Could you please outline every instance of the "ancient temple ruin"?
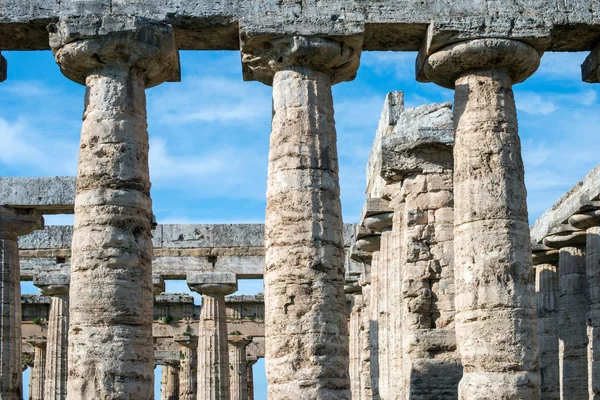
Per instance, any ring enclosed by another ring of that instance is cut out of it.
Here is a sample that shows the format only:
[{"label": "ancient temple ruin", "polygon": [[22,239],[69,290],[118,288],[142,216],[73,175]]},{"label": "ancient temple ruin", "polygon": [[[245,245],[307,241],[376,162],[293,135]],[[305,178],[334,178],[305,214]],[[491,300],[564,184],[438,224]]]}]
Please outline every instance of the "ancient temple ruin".
[{"label": "ancient temple ruin", "polygon": [[[252,398],[252,364],[260,357],[266,359],[269,399],[482,399],[599,399],[600,251],[600,170],[596,168],[530,227],[513,86],[534,75],[544,52],[589,51],[581,74],[586,83],[600,82],[600,3],[596,1],[531,1],[253,0],[241,1],[4,0],[0,5],[0,50],[52,50],[64,77],[87,87],[76,178],[0,178],[0,400],[22,399],[22,367],[30,365],[32,399],[153,399],[154,365],[163,365],[163,399],[232,400]],[[265,225],[164,225],[154,220],[149,178],[146,88],[180,80],[179,50],[240,50],[244,77],[273,87],[273,112]],[[415,79],[455,90],[454,102],[405,108],[402,91],[387,96],[368,165],[365,205],[357,225],[342,222],[332,85],[354,80],[363,51],[418,51]],[[264,278],[265,296],[236,296],[238,279]],[[186,294],[164,293],[164,280],[184,280],[203,298],[200,307]],[[44,226],[43,214],[74,213],[73,227]],[[20,281],[33,281],[43,296],[20,296]],[[11,70],[0,55],[0,82]]]}]

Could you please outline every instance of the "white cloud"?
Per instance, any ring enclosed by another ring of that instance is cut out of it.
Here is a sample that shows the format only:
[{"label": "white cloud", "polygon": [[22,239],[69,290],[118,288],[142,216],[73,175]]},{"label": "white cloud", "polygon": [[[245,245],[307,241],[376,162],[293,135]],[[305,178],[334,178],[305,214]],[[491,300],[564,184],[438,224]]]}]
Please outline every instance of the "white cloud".
[{"label": "white cloud", "polygon": [[540,66],[535,75],[540,75],[546,78],[556,80],[572,80],[576,82],[581,80],[581,65],[589,53],[585,52],[573,53],[566,53],[548,52],[543,55]]},{"label": "white cloud", "polygon": [[529,114],[543,115],[547,115],[552,113],[556,111],[559,107],[551,100],[545,99],[537,93],[527,92],[520,92],[516,101],[516,105],[518,110],[523,111]]}]

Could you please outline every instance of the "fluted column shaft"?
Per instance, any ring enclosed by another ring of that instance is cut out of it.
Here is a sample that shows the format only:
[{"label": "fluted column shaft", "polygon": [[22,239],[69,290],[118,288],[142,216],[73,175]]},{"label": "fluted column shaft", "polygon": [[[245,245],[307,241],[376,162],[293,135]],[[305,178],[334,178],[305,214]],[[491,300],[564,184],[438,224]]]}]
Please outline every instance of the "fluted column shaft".
[{"label": "fluted column shaft", "polygon": [[247,379],[248,391],[248,395],[247,399],[250,400],[254,400],[254,385],[253,366],[257,363],[258,359],[258,358],[254,357],[250,358],[249,356],[247,359]]},{"label": "fluted column shaft", "polygon": [[46,357],[46,340],[35,340],[30,342],[34,349],[34,363],[30,373],[29,400],[44,400],[44,388]]},{"label": "fluted column shaft", "polygon": [[561,399],[572,400],[588,399],[588,393],[587,384],[588,380],[587,365],[587,339],[586,316],[587,302],[586,289],[587,285],[586,278],[586,263],[584,251],[579,247],[564,247],[560,249],[559,258],[559,349],[560,384]]},{"label": "fluted column shaft", "polygon": [[179,400],[197,400],[197,342],[189,339],[185,342],[187,343],[179,342],[181,345],[180,349],[181,353],[179,379]]},{"label": "fluted column shaft", "polygon": [[[153,399],[154,361],[152,330],[152,284],[151,275],[152,243],[151,239],[152,211],[148,165],[148,142],[145,89],[178,76],[179,64],[172,31],[169,25],[133,18],[116,23],[107,19],[95,32],[108,32],[104,35],[70,37],[73,31],[80,32],[67,20],[50,27],[52,45],[57,62],[66,76],[86,86],[85,108],[81,135],[75,204],[75,218],[72,244],[68,399],[114,398],[148,400]],[[95,19],[89,24],[99,24]]]},{"label": "fluted column shaft", "polygon": [[454,149],[454,183],[455,225],[454,234],[456,305],[456,335],[464,372],[459,387],[459,400],[524,398],[534,400],[540,397],[535,299],[523,164],[512,85],[524,80],[539,67],[540,53],[522,42],[500,39],[478,39],[450,45],[429,56],[424,71],[433,82],[455,89],[454,120],[456,127],[456,139]]},{"label": "fluted column shaft", "polygon": [[594,400],[600,399],[600,226],[594,226],[587,229],[586,242],[586,270],[588,290],[588,314],[587,318],[588,324],[587,330],[588,336],[588,374],[589,378],[588,385],[590,394],[589,399]]},{"label": "fluted column shaft", "polygon": [[243,338],[233,337],[229,339],[229,352],[230,374],[230,400],[248,400],[248,377],[247,366],[246,349],[250,341]]},{"label": "fluted column shaft", "polygon": [[560,396],[559,373],[559,331],[558,316],[559,312],[558,299],[559,292],[557,267],[554,264],[540,264],[535,267],[536,275],[536,302],[538,322],[538,337],[540,360],[541,384],[541,400],[559,400]]},{"label": "fluted column shaft", "polygon": [[17,237],[26,234],[43,225],[41,217],[36,214],[23,211],[18,211],[0,207],[0,400],[22,400],[22,390],[21,313],[20,268]]},{"label": "fluted column shaft", "polygon": [[[273,86],[273,116],[270,142],[265,230],[265,307],[266,363],[269,399],[277,400],[297,397],[301,393],[306,400],[327,398],[350,399],[348,368],[348,335],[344,289],[344,259],[336,136],[331,85],[354,77],[359,57],[355,50],[336,41],[314,37],[294,36],[273,40],[269,46],[257,46],[256,53],[243,58],[255,78]],[[252,52],[247,43],[244,51]]]},{"label": "fluted column shaft", "polygon": [[180,380],[179,365],[174,365],[168,364],[162,366],[161,394],[161,400],[179,400],[180,398],[179,390],[180,386]]},{"label": "fluted column shaft", "polygon": [[68,292],[52,295],[50,307],[50,313],[48,321],[47,358],[45,372],[45,379],[44,400],[62,400],[66,399],[67,391],[68,365],[68,337],[69,315],[69,297]]},{"label": "fluted column shaft", "polygon": [[223,294],[212,294],[204,293],[202,297],[202,305],[198,335],[198,349],[197,353],[198,363],[197,380],[198,384],[197,395],[197,400],[229,400],[230,396],[229,388],[230,382],[230,375],[228,353],[227,333],[226,308]]}]

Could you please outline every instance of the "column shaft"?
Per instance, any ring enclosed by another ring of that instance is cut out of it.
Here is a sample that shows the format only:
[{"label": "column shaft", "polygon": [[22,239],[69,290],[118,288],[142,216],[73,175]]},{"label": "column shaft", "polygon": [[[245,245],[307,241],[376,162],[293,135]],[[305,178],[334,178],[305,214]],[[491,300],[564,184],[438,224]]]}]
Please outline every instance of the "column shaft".
[{"label": "column shaft", "polygon": [[361,375],[360,371],[361,363],[360,361],[361,353],[360,332],[362,308],[362,294],[352,294],[351,311],[349,322],[349,366],[351,390],[353,400],[361,400],[361,394],[360,390],[361,386]]},{"label": "column shaft", "polygon": [[588,340],[587,336],[586,317],[587,301],[586,262],[584,252],[579,247],[564,247],[560,249],[559,258],[559,340],[560,390],[561,399],[572,400],[588,399],[587,344]]},{"label": "column shaft", "polygon": [[47,352],[47,359],[45,371],[45,383],[44,396],[45,400],[61,400],[66,399],[67,389],[68,367],[68,337],[69,315],[69,294],[52,295],[48,325]]},{"label": "column shaft", "polygon": [[163,365],[162,368],[161,395],[161,400],[180,400],[179,391],[180,380],[179,373],[179,367],[176,365]]},{"label": "column shaft", "polygon": [[148,140],[144,83],[127,68],[106,68],[87,77],[87,103],[81,135],[71,266],[71,311],[68,394],[71,399],[134,396],[138,399],[152,399],[153,365],[151,262],[152,254],[151,231],[152,218],[148,164]]},{"label": "column shaft", "polygon": [[539,399],[539,382],[534,288],[523,168],[511,77],[501,70],[486,70],[465,74],[456,81],[455,104],[456,141],[454,148],[455,162],[455,225],[454,236],[456,292],[456,325],[457,341],[465,371],[459,387],[459,399],[516,398]]},{"label": "column shaft", "polygon": [[29,400],[44,400],[44,382],[45,378],[44,375],[46,360],[46,343],[40,343],[34,346],[34,365],[30,372]]},{"label": "column shaft", "polygon": [[589,395],[589,400],[596,400],[600,399],[600,227],[596,226],[587,229],[586,242],[586,270],[588,290],[588,313],[587,320],[588,325],[587,329],[588,335],[588,368],[589,380],[588,385],[590,394]]},{"label": "column shaft", "polygon": [[197,400],[229,400],[230,396],[229,388],[230,380],[226,312],[224,294],[203,294],[198,335],[198,348],[197,353],[198,363],[197,380],[198,384],[197,395]]},{"label": "column shaft", "polygon": [[248,374],[247,370],[246,347],[248,342],[244,343],[240,343],[232,344],[230,341],[229,346],[230,378],[230,400],[248,400]]},{"label": "column shaft", "polygon": [[251,359],[248,359],[247,366],[247,379],[248,391],[248,395],[247,399],[250,400],[254,400],[254,384],[253,371],[253,367],[256,363],[258,361],[256,357],[255,357]]},{"label": "column shaft", "polygon": [[0,319],[0,400],[22,400],[21,336],[21,315],[20,272],[17,235],[7,232],[2,232],[0,227]]},{"label": "column shaft", "polygon": [[181,367],[179,379],[180,384],[179,389],[180,400],[196,400],[197,396],[197,353],[195,347],[181,346]]},{"label": "column shaft", "polygon": [[536,300],[538,323],[538,338],[540,359],[541,385],[541,400],[560,400],[559,359],[558,290],[558,286],[557,267],[551,264],[541,264],[536,266]]},{"label": "column shaft", "polygon": [[343,249],[341,207],[339,196],[337,149],[330,76],[306,67],[291,68],[275,73],[273,84],[273,116],[270,146],[265,233],[266,255],[265,277],[266,335],[266,358],[269,398],[273,400],[296,397],[301,392],[305,399],[350,399],[348,368],[348,338],[344,289],[344,253]]}]

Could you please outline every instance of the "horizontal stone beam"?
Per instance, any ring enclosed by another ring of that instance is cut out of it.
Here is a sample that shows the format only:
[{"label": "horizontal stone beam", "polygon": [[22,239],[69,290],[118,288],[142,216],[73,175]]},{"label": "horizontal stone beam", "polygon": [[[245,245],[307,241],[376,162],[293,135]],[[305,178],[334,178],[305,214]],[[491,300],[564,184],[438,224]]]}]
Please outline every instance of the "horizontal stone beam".
[{"label": "horizontal stone beam", "polygon": [[72,177],[22,178],[9,177],[7,178],[0,178],[0,205],[15,208],[22,208],[33,209],[43,214],[73,214],[74,210],[74,203],[76,179]]},{"label": "horizontal stone beam", "polygon": [[[239,279],[259,279],[263,277],[264,261],[264,224],[190,224],[188,225],[158,225],[153,234],[154,257],[152,262],[153,274],[169,280],[185,280],[188,274],[206,272],[228,272],[235,273]],[[70,250],[73,230],[72,226],[48,226],[43,230],[35,231],[31,234],[19,238],[21,265],[21,280],[32,280],[35,275],[41,273],[57,273],[68,274],[70,270]],[[344,224],[343,236],[347,246],[352,242],[355,228],[354,224]]]},{"label": "horizontal stone beam", "polygon": [[[243,0],[216,1],[212,0],[187,1],[183,0],[4,0],[0,6],[0,50],[36,50],[49,48],[46,26],[60,18],[88,16],[120,17],[126,15],[135,15],[169,23],[174,27],[177,44],[180,49],[197,50],[233,50],[239,48],[240,30],[256,35],[289,34],[304,34],[338,36],[364,34],[364,50],[385,50],[408,51],[418,50],[422,43],[442,42],[448,40],[460,40],[473,35],[497,37],[505,36],[533,39],[543,36],[552,50],[563,51],[590,50],[600,36],[600,6],[597,0],[559,2],[552,0],[487,0],[476,2],[464,0],[445,1],[437,0],[424,0],[416,4],[411,0],[330,0],[326,2]],[[433,20],[438,28],[428,33],[428,26]]]},{"label": "horizontal stone beam", "polygon": [[544,238],[549,235],[562,230],[561,225],[566,224],[571,216],[579,212],[600,207],[600,170],[600,165],[598,165],[581,181],[574,186],[540,217],[535,222],[530,229],[532,247],[537,248]]}]

